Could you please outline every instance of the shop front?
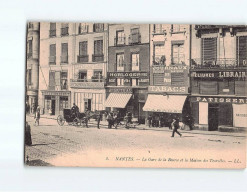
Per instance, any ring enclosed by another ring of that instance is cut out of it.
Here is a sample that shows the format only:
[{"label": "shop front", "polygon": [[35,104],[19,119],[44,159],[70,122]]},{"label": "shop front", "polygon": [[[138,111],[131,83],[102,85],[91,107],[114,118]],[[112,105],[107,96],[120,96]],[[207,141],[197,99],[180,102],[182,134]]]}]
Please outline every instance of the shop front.
[{"label": "shop front", "polygon": [[63,114],[63,109],[71,108],[71,105],[70,100],[71,96],[70,91],[41,91],[42,93],[42,102],[41,109],[43,113],[43,114],[56,115]]},{"label": "shop front", "polygon": [[247,97],[234,97],[212,96],[191,96],[191,100],[193,111],[193,117],[196,125],[199,129],[204,130],[212,131],[221,130],[229,130],[247,128]]}]

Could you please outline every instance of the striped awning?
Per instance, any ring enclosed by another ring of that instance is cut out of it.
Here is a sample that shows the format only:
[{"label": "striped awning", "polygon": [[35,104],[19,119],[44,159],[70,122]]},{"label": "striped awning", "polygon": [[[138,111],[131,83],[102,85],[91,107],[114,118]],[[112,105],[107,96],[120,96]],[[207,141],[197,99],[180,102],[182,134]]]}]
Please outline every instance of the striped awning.
[{"label": "striped awning", "polygon": [[105,107],[120,108],[125,108],[132,95],[133,94],[126,94],[110,93],[105,103]]},{"label": "striped awning", "polygon": [[159,95],[149,94],[146,102],[143,108],[144,111],[156,112],[160,112],[177,113],[182,113],[183,106],[187,96],[172,95],[162,96],[164,95]]}]

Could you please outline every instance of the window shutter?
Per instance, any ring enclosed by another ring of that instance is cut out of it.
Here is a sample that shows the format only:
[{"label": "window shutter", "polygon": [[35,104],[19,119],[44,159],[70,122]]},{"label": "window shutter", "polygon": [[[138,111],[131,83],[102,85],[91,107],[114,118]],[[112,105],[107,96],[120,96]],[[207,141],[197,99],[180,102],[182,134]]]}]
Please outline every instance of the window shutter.
[{"label": "window shutter", "polygon": [[50,23],[50,30],[56,30],[56,23]]},{"label": "window shutter", "polygon": [[79,54],[80,56],[87,55],[88,51],[87,53],[87,41],[82,41],[84,42],[80,42],[79,45]]},{"label": "window shutter", "polygon": [[68,44],[66,43],[62,43],[62,56],[68,56]]},{"label": "window shutter", "polygon": [[202,38],[202,51],[201,49],[202,53],[202,60],[205,61],[213,61],[217,60],[217,38]]},{"label": "window shutter", "polygon": [[55,72],[50,72],[49,75],[49,85],[53,91],[55,88]]},{"label": "window shutter", "polygon": [[244,64],[243,61],[247,59],[247,36],[239,36],[241,37],[237,37],[237,58],[239,62],[238,64],[241,66],[245,65]]},{"label": "window shutter", "polygon": [[56,46],[57,45],[54,44],[50,45],[50,56],[56,56]]},{"label": "window shutter", "polygon": [[60,71],[56,71],[55,74],[55,84],[56,86],[60,86],[61,82],[60,78],[61,76],[61,72]]},{"label": "window shutter", "polygon": [[103,53],[103,40],[97,40],[95,41],[94,42],[94,54],[97,55],[102,55]]}]

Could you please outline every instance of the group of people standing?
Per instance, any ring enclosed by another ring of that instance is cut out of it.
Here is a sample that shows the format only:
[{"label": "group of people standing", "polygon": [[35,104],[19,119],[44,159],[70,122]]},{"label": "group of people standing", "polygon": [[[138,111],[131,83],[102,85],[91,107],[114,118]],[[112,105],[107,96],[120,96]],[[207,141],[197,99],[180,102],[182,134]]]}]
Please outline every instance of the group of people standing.
[{"label": "group of people standing", "polygon": [[130,123],[131,125],[132,118],[132,114],[131,112],[127,112],[125,116],[123,117],[122,118],[119,112],[119,111],[115,111],[117,112],[112,113],[114,112],[109,112],[107,115],[106,119],[108,123],[108,129],[111,129],[114,125],[117,130],[117,127],[120,123],[123,119],[125,123],[125,128],[129,128]]}]

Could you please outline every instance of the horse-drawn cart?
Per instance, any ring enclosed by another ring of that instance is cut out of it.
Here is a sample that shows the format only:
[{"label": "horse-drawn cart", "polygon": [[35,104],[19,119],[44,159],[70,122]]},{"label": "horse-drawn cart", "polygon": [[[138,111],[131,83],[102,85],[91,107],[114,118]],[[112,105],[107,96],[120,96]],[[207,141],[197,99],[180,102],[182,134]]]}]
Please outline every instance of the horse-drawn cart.
[{"label": "horse-drawn cart", "polygon": [[64,109],[63,112],[63,116],[61,115],[60,114],[57,118],[57,123],[61,126],[63,126],[66,121],[69,125],[79,126],[77,125],[80,125],[85,124],[87,121],[88,120],[86,114],[84,113],[76,113],[78,114],[71,113],[71,109]]}]

